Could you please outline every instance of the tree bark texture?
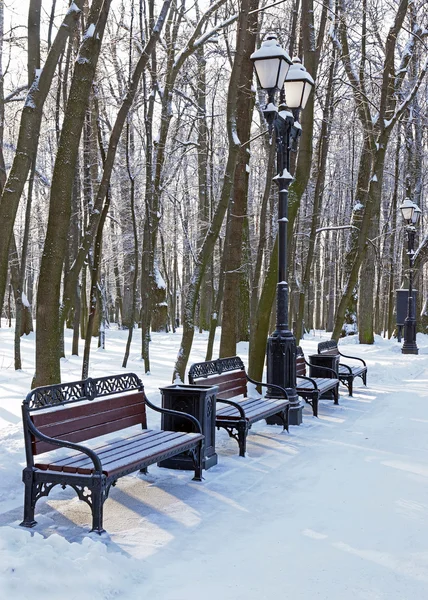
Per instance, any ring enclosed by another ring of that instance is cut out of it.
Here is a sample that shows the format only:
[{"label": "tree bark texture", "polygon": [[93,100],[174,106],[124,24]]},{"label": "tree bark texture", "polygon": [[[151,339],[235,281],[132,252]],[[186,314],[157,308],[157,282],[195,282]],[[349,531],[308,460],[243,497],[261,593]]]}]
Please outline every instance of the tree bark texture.
[{"label": "tree bark texture", "polygon": [[83,0],[76,0],[66,15],[51,47],[40,75],[36,76],[28,93],[21,117],[17,147],[8,177],[0,199],[0,224],[1,229],[0,242],[0,307],[3,303],[7,277],[9,247],[19,203],[32,162],[35,157],[39,137],[43,107],[51,86],[53,77],[60,57],[65,47],[67,40],[75,28],[78,21]]},{"label": "tree bark texture", "polygon": [[[52,178],[48,224],[44,248],[41,262],[37,301],[36,360],[36,370],[32,387],[57,383],[61,382],[60,365],[60,298],[61,278],[67,244],[67,240],[71,211],[71,201],[76,163],[81,135],[106,23],[111,1],[94,0],[91,6],[87,26],[75,65]],[[90,26],[96,26],[93,31]]]}]

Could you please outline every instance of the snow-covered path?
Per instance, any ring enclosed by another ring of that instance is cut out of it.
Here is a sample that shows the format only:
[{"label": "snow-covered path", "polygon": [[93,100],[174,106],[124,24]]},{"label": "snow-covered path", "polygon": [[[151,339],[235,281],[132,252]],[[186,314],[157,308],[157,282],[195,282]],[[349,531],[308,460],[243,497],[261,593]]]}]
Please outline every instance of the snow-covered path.
[{"label": "snow-covered path", "polygon": [[153,569],[149,594],[163,600],[197,598],[199,594],[209,598],[264,599],[290,597],[309,599],[422,600],[427,597],[428,571],[428,423],[427,396],[422,384],[428,380],[428,372],[424,371],[408,389],[412,396],[394,391],[394,386],[373,393],[358,391],[354,400],[343,398],[339,409],[325,404],[319,423],[309,418],[303,428],[293,428],[290,438],[280,435],[274,437],[264,426],[252,437],[250,447],[251,465],[224,474],[221,481],[210,472],[205,488],[218,496],[212,513],[207,514],[202,525],[175,539],[160,557],[154,555],[150,563]]},{"label": "snow-covered path", "polygon": [[[219,464],[206,472],[204,483],[191,482],[192,473],[151,468],[148,477],[134,475],[120,480],[105,505],[105,526],[109,534],[101,539],[87,535],[90,518],[88,507],[76,499],[72,491],[57,490],[37,504],[37,534],[18,528],[22,513],[21,454],[20,429],[10,416],[9,425],[0,430],[0,468],[5,477],[0,484],[0,598],[14,599],[32,598],[61,599],[148,598],[152,600],[262,600],[292,597],[301,600],[426,600],[428,579],[428,336],[418,336],[420,356],[401,356],[398,344],[377,338],[374,347],[361,346],[345,339],[346,353],[362,356],[368,363],[368,388],[358,383],[352,399],[342,386],[339,407],[328,401],[321,402],[319,420],[305,407],[303,426],[291,428],[289,435],[279,427],[257,423],[250,432],[247,459],[238,457],[236,442],[220,431],[217,441]],[[153,399],[157,385],[165,384],[165,363],[161,371],[153,374],[148,387]],[[319,336],[303,342],[306,354],[314,353]],[[99,374],[110,368],[107,357]],[[165,360],[165,349],[159,349],[159,358]],[[10,413],[19,414],[15,404]]]}]

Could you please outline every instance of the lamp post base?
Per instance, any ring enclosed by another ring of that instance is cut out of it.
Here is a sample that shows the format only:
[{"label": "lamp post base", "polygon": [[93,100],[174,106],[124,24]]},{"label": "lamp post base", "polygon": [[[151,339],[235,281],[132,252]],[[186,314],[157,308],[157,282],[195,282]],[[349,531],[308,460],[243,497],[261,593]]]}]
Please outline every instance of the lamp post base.
[{"label": "lamp post base", "polygon": [[402,354],[413,354],[418,355],[419,351],[417,346],[415,342],[409,343],[405,343],[403,345],[401,350]]},{"label": "lamp post base", "polygon": [[301,401],[298,406],[290,406],[289,413],[289,424],[292,425],[298,426],[302,424],[303,420],[303,404]]},{"label": "lamp post base", "polygon": [[[303,410],[304,404],[296,395],[295,402],[291,401],[295,399],[291,397],[291,393],[296,390],[287,389],[288,394],[290,399],[289,418],[289,425],[293,425],[298,426],[302,424],[303,420]],[[266,423],[269,425],[283,425],[283,421],[277,416],[274,415],[266,418]]]},{"label": "lamp post base", "polygon": [[418,348],[416,342],[416,321],[410,317],[405,319],[404,328],[404,342],[402,348],[402,354],[418,354]]},{"label": "lamp post base", "polygon": [[[289,425],[300,425],[302,421],[303,405],[296,392],[296,343],[295,338],[291,331],[286,330],[280,332],[276,331],[268,338],[267,349],[267,383],[277,385],[285,388],[290,402],[289,417]],[[281,397],[279,390],[269,387],[266,397],[273,398]],[[269,424],[281,424],[280,419],[273,416],[265,420]]]}]

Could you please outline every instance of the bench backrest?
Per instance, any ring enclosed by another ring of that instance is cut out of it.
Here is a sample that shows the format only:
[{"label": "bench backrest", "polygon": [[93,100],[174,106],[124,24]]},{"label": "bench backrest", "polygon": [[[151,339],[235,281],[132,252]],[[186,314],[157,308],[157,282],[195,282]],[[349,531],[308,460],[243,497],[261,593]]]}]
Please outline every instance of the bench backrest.
[{"label": "bench backrest", "polygon": [[48,442],[36,439],[28,428],[27,420],[30,419],[43,435],[77,443],[137,425],[147,428],[146,416],[145,393],[141,382],[137,376],[133,373],[107,377],[38,388],[29,393],[23,404],[24,433],[26,440],[27,451],[31,450],[32,456],[57,448]]},{"label": "bench backrest", "polygon": [[320,342],[318,345],[318,354],[336,355],[339,353],[337,343],[335,340],[329,340],[324,342]]},{"label": "bench backrest", "polygon": [[301,347],[297,345],[296,350],[296,375],[299,376],[305,376],[306,374],[306,365],[303,351]]},{"label": "bench backrest", "polygon": [[241,395],[247,396],[247,381],[244,364],[237,355],[236,357],[220,358],[213,361],[207,361],[193,364],[190,368],[188,377],[190,384],[216,385],[220,388],[217,397],[220,399],[229,399],[236,396]]}]

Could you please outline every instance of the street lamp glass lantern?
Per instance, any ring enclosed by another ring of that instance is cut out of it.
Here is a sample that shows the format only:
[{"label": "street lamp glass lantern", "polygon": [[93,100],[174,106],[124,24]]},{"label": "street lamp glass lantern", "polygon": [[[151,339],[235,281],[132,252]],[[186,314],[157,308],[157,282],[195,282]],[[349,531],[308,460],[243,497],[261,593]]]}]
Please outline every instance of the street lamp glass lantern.
[{"label": "street lamp glass lantern", "polygon": [[[413,218],[415,211],[417,207],[409,198],[405,198],[404,202],[399,207],[401,211],[403,219],[409,224],[414,224]],[[418,216],[417,219],[419,218]]]},{"label": "street lamp glass lantern", "polygon": [[418,205],[415,204],[415,209],[413,213],[412,220],[413,224],[416,225],[418,224],[420,217],[422,212]]},{"label": "street lamp glass lantern", "polygon": [[260,88],[267,90],[281,89],[283,85],[292,61],[286,51],[278,44],[276,36],[270,35],[262,44],[260,48],[249,57],[253,62]]},{"label": "street lamp glass lantern", "polygon": [[286,101],[287,106],[292,109],[304,109],[312,89],[314,86],[314,80],[302,64],[299,58],[295,57],[292,62],[293,63],[288,71],[284,84]]}]

